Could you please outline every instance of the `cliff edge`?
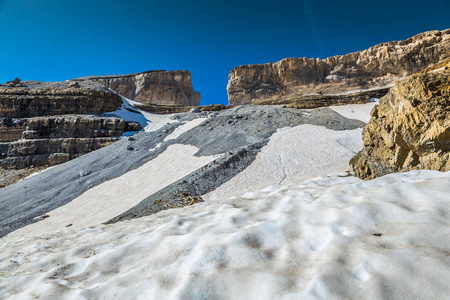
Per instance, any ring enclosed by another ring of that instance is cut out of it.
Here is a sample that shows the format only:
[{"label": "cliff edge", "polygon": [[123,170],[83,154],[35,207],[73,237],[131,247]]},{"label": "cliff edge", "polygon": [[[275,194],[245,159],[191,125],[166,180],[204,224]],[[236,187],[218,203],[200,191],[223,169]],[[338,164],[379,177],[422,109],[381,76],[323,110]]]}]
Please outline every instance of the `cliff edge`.
[{"label": "cliff edge", "polygon": [[366,50],[330,57],[323,60],[311,58],[287,58],[275,63],[252,65],[242,65],[231,70],[227,87],[229,104],[234,105],[253,103],[264,100],[279,100],[316,93],[321,94],[333,94],[346,92],[354,90],[379,88],[389,86],[395,82],[450,57],[450,29],[442,31],[431,31],[422,33],[403,41],[396,41],[379,44]]},{"label": "cliff edge", "polygon": [[200,93],[195,91],[192,86],[191,73],[188,71],[158,71],[160,70],[123,75],[116,75],[94,76],[83,77],[70,80],[77,82],[95,82],[111,89],[123,96],[127,98],[144,104],[167,105],[192,106],[198,106],[200,103]]}]

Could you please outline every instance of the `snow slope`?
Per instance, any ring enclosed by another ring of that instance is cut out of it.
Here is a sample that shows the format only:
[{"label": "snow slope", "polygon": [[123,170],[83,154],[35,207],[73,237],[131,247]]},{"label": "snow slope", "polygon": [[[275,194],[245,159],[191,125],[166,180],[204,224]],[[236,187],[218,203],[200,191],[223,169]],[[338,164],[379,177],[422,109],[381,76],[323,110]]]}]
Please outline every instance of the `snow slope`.
[{"label": "snow slope", "polygon": [[155,131],[161,128],[165,125],[169,123],[177,122],[177,120],[172,120],[171,118],[174,114],[167,114],[165,115],[149,113],[133,107],[132,104],[138,103],[122,96],[119,96],[123,99],[123,104],[116,111],[112,112],[105,113],[101,116],[110,117],[116,117],[121,118],[129,122],[137,122],[143,127],[144,131],[148,132]]},{"label": "snow slope", "polygon": [[377,101],[372,102],[364,104],[352,104],[337,106],[329,106],[329,108],[335,111],[345,117],[352,119],[356,119],[362,121],[366,123],[370,120],[370,112],[374,106],[378,104],[378,98]]},{"label": "snow slope", "polygon": [[289,185],[274,186],[237,197],[161,212],[156,215],[110,225],[99,225],[81,229],[66,228],[60,232],[19,238],[5,237],[0,245],[0,298],[19,299],[273,299],[376,299],[384,298],[407,299],[446,299],[450,293],[450,263],[448,254],[450,250],[450,174],[431,171],[414,171],[407,173],[390,175],[370,181],[363,181],[338,174]]},{"label": "snow slope", "polygon": [[[450,172],[420,171],[390,175],[370,181],[362,181],[345,173],[324,174],[347,171],[349,158],[362,147],[360,130],[335,131],[311,125],[279,129],[249,167],[203,198],[213,200],[191,206],[163,211],[155,215],[109,225],[100,224],[133,206],[147,196],[211,161],[214,157],[194,156],[198,149],[194,146],[175,144],[141,167],[90,189],[76,199],[49,213],[51,217],[18,230],[0,240],[0,299],[323,299],[376,299],[385,298],[418,299],[446,299],[450,293],[450,217]],[[338,112],[353,118],[367,119],[370,105],[338,108]],[[190,129],[200,125],[205,119],[199,118],[178,127],[167,138],[171,141]]]},{"label": "snow slope", "polygon": [[193,156],[199,150],[194,146],[175,144],[170,146],[163,153],[135,170],[130,171],[119,177],[107,181],[88,190],[67,204],[47,213],[47,218],[19,229],[9,234],[13,237],[34,234],[40,234],[70,225],[75,228],[97,225],[105,222],[131,208],[147,197],[155,193],[164,187],[180,179],[214,160],[218,156]]},{"label": "snow slope", "polygon": [[348,161],[362,148],[361,129],[341,131],[330,130],[323,127],[311,125],[301,125],[294,127],[287,127],[280,129],[270,137],[269,143],[261,149],[253,163],[230,180],[211,192],[202,197],[206,200],[214,200],[239,195],[249,191],[261,189],[273,184],[293,183],[337,172],[345,172],[348,168]]}]

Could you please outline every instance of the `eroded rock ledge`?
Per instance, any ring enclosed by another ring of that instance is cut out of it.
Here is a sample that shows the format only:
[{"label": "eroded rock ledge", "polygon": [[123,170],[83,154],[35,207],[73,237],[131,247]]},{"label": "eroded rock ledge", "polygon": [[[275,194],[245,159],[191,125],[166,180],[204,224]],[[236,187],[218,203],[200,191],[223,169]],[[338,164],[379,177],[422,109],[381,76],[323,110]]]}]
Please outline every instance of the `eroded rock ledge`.
[{"label": "eroded rock ledge", "polygon": [[29,167],[50,166],[59,164],[110,144],[119,139],[122,134],[127,131],[138,131],[142,129],[142,125],[132,122],[127,122],[121,119],[81,115],[66,115],[62,116],[41,117],[20,119],[0,119],[0,167],[7,169],[20,169]]},{"label": "eroded rock ledge", "polygon": [[394,86],[386,96],[381,99],[379,105],[372,110],[370,120],[363,129],[363,136],[364,148],[350,162],[351,170],[355,172],[358,177],[365,179],[371,179],[394,172],[404,172],[417,169],[423,169],[443,171],[450,171],[450,60],[449,58],[445,65],[441,65],[420,74],[411,76]]},{"label": "eroded rock ledge", "polygon": [[325,107],[335,105],[360,104],[371,103],[374,99],[378,99],[386,95],[390,88],[381,88],[379,89],[369,90],[346,94],[336,95],[324,95],[318,94],[302,96],[297,96],[289,97],[277,100],[264,100],[253,103],[255,105],[285,105],[289,108],[304,109],[309,109],[321,107]]},{"label": "eroded rock ledge", "polygon": [[263,100],[279,100],[316,93],[327,94],[334,94],[359,89],[367,89],[386,86],[450,57],[450,29],[442,31],[431,31],[422,33],[403,41],[396,41],[380,44],[362,51],[327,58],[323,60],[311,58],[287,58],[275,63],[239,66],[231,70],[227,87],[230,106],[257,102]]},{"label": "eroded rock ledge", "polygon": [[71,114],[75,113],[80,114],[101,114],[105,112],[116,110],[122,104],[122,100],[118,95],[101,89],[85,88],[78,87],[74,88],[70,87],[61,83],[57,83],[49,85],[50,83],[29,82],[25,81],[22,87],[11,87],[0,86],[0,117],[21,118],[42,116]]}]

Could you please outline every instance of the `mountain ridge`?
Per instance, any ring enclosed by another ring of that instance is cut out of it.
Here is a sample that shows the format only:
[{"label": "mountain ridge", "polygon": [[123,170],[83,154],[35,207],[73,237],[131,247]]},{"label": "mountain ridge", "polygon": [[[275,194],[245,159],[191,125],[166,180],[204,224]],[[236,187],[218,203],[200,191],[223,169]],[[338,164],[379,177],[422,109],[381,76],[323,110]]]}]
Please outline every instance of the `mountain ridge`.
[{"label": "mountain ridge", "polygon": [[406,40],[381,43],[365,50],[329,57],[325,59],[305,58],[286,58],[275,63],[244,65],[233,68],[230,72],[227,88],[230,105],[252,103],[263,100],[279,100],[287,97],[300,96],[313,93],[328,94],[348,91],[356,89],[364,89],[388,85],[407,76],[422,70],[431,65],[450,57],[450,28],[442,31],[437,30],[420,33]]}]

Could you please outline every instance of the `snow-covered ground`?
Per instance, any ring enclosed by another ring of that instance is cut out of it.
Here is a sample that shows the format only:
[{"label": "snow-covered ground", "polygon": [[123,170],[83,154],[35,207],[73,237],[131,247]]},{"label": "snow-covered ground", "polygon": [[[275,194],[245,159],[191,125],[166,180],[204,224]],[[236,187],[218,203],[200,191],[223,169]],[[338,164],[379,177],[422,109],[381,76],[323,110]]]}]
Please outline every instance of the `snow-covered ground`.
[{"label": "snow-covered ground", "polygon": [[329,106],[329,108],[335,111],[343,116],[347,118],[360,120],[366,123],[370,120],[370,112],[374,106],[378,104],[378,99],[376,99],[376,101],[364,104],[353,104],[337,106]]},{"label": "snow-covered ground", "polygon": [[175,144],[170,146],[164,152],[135,170],[130,171],[121,176],[105,182],[88,190],[67,204],[47,213],[49,217],[39,222],[33,223],[10,233],[10,237],[18,237],[31,234],[40,234],[70,225],[77,228],[97,225],[103,223],[135,206],[147,197],[155,193],[164,187],[180,179],[214,160],[218,156],[204,156],[200,157],[193,155],[199,150],[195,146]]},{"label": "snow-covered ground", "polygon": [[255,160],[244,170],[218,188],[204,196],[204,200],[215,200],[243,194],[248,191],[259,190],[272,184],[293,183],[337,172],[345,172],[349,167],[348,162],[356,153],[362,149],[361,129],[342,131],[336,131],[313,125],[298,125],[300,126],[282,128],[272,135],[268,144],[262,148]]},{"label": "snow-covered ground", "polygon": [[156,215],[110,225],[99,225],[81,229],[65,228],[60,232],[19,238],[4,238],[0,245],[0,298],[15,299],[296,299],[446,299],[450,294],[450,263],[448,254],[450,250],[450,172],[414,171],[409,173],[393,174],[370,181],[365,181],[339,174],[290,185],[273,186],[237,197],[161,212]]},{"label": "snow-covered ground", "polygon": [[[361,130],[334,131],[310,124],[277,130],[249,167],[203,198],[208,202],[159,212],[155,215],[109,225],[100,224],[132,207],[148,196],[217,158],[194,156],[198,149],[194,146],[175,144],[141,167],[92,188],[67,204],[49,213],[50,217],[11,233],[0,240],[0,299],[299,299],[378,299],[382,298],[411,299],[448,299],[450,276],[450,172],[420,171],[390,175],[370,181],[362,181],[346,173],[349,160],[362,147]],[[374,102],[369,104],[331,107],[346,117],[367,121]],[[160,128],[169,122],[180,122],[165,116],[143,113],[147,131]],[[181,125],[166,137],[166,141],[175,139],[183,133],[199,125],[206,119],[198,118]],[[129,100],[124,99],[123,113],[138,115],[125,109]]]},{"label": "snow-covered ground", "polygon": [[103,116],[108,117],[118,117],[130,122],[133,121],[139,123],[143,127],[144,131],[149,132],[158,130],[167,124],[180,121],[170,119],[174,114],[155,114],[143,111],[132,106],[134,104],[139,104],[139,103],[126,98],[121,96],[123,103],[116,111],[112,112],[104,113]]}]

